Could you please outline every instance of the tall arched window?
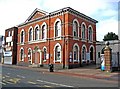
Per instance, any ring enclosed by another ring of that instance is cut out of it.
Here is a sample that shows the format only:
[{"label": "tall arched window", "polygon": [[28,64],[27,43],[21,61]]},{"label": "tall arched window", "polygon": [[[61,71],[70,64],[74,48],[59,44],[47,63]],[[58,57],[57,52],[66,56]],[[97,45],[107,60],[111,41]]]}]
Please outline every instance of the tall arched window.
[{"label": "tall arched window", "polygon": [[86,46],[83,46],[82,49],[82,60],[83,62],[86,61]]},{"label": "tall arched window", "polygon": [[76,20],[73,24],[73,36],[76,37],[78,36],[78,28],[77,30],[78,26]]},{"label": "tall arched window", "polygon": [[75,61],[79,61],[79,47],[77,43],[75,43],[73,47],[73,60]]},{"label": "tall arched window", "polygon": [[79,47],[75,46],[73,52],[74,57],[73,55],[74,58],[74,61],[78,60],[78,48]]},{"label": "tall arched window", "polygon": [[32,41],[33,39],[33,29],[31,27],[29,30],[29,41]]},{"label": "tall arched window", "polygon": [[54,61],[57,62],[61,62],[61,45],[58,43],[57,43],[54,48]]},{"label": "tall arched window", "polygon": [[43,57],[44,62],[46,60],[47,50],[45,46],[43,49],[44,59]]},{"label": "tall arched window", "polygon": [[93,38],[92,27],[89,27],[88,30],[88,40],[91,41],[92,41]]},{"label": "tall arched window", "polygon": [[21,48],[20,53],[20,60],[23,61],[24,61],[24,50],[25,49]]},{"label": "tall arched window", "polygon": [[45,39],[46,37],[46,28],[44,24],[42,27],[42,39]]},{"label": "tall arched window", "polygon": [[55,60],[58,61],[60,60],[60,47],[58,46],[56,46],[55,53]]},{"label": "tall arched window", "polygon": [[31,65],[32,63],[32,51],[30,47],[28,50],[28,61]]},{"label": "tall arched window", "polygon": [[55,21],[54,28],[54,37],[58,37],[61,36],[61,21],[62,20],[58,19]]},{"label": "tall arched window", "polygon": [[41,34],[42,37],[40,37],[44,40],[47,39],[47,26],[46,22],[43,22],[42,26],[40,27],[42,27]]},{"label": "tall arched window", "polygon": [[81,28],[81,32],[82,38],[84,41],[86,37],[86,29],[85,24],[82,24]]},{"label": "tall arched window", "polygon": [[23,43],[24,43],[25,39],[24,41],[25,37],[25,33],[23,29],[21,32],[21,33],[20,37],[21,35],[20,42]]},{"label": "tall arched window", "polygon": [[37,25],[35,28],[35,40],[39,40],[39,27]]},{"label": "tall arched window", "polygon": [[73,37],[79,37],[79,23],[77,19],[74,19],[73,22]]}]

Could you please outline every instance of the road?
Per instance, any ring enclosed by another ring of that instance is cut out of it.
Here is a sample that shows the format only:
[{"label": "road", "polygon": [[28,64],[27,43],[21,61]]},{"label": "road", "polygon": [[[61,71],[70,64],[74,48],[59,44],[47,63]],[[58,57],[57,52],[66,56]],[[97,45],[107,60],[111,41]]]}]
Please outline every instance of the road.
[{"label": "road", "polygon": [[2,87],[118,87],[118,83],[116,82],[111,82],[107,80],[108,81],[96,79],[85,78],[72,76],[60,74],[53,72],[54,73],[48,72],[38,71],[26,69],[14,68],[7,67],[3,66],[2,69],[2,75],[1,74],[0,76],[2,76],[2,80],[0,83],[2,84]]}]

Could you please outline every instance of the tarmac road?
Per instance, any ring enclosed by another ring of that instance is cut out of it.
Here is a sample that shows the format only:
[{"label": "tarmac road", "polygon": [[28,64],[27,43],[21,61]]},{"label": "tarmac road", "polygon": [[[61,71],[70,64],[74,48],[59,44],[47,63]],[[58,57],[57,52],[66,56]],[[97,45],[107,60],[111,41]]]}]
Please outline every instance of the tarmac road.
[{"label": "tarmac road", "polygon": [[30,70],[28,69],[15,68],[3,66],[2,69],[2,82],[0,82],[2,85],[2,87],[48,87],[46,88],[55,87],[118,87],[118,83],[116,82],[112,82],[101,80],[86,78],[70,76],[58,74],[53,72],[53,73],[41,71]]}]

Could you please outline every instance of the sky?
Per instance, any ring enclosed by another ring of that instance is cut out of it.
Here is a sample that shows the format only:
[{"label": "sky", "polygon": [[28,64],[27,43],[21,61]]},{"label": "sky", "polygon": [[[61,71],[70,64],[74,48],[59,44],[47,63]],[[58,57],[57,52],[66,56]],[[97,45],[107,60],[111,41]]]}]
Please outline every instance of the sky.
[{"label": "sky", "polygon": [[89,16],[98,21],[98,24],[97,22],[96,27],[97,41],[102,41],[105,35],[109,32],[113,32],[117,34],[118,36],[118,1],[120,0],[0,0],[0,35],[5,35],[5,29],[7,29],[20,24],[26,21],[26,20],[36,8],[38,8],[45,11],[50,12],[61,9],[65,7],[70,7],[88,16]]}]

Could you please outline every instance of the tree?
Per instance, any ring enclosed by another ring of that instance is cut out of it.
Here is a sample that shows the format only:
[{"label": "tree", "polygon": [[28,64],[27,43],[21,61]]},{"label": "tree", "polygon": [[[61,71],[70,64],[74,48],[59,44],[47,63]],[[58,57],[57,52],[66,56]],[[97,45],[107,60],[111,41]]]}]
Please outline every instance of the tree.
[{"label": "tree", "polygon": [[118,40],[118,35],[116,35],[116,34],[112,32],[107,32],[109,33],[105,35],[103,40],[105,41],[114,40]]}]

